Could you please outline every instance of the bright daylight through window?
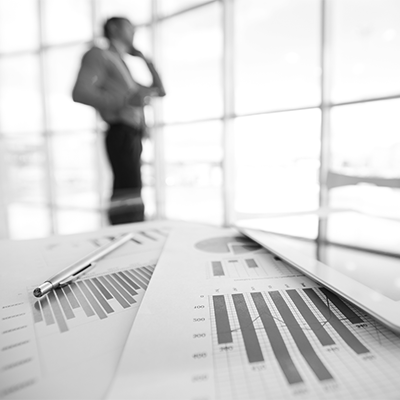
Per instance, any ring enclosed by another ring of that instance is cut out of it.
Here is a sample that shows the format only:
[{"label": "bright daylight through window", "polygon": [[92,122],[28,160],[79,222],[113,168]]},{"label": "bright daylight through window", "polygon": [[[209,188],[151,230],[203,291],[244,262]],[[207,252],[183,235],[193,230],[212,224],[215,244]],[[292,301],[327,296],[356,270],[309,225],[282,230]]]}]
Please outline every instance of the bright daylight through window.
[{"label": "bright daylight through window", "polygon": [[[167,0],[133,2],[128,0],[0,0],[0,217],[3,221],[0,236],[18,239],[93,230],[107,224],[104,212],[107,206],[111,177],[103,145],[104,125],[91,108],[72,102],[71,92],[82,55],[92,43],[102,41],[101,25],[111,15],[126,15],[137,27],[135,42],[156,64],[167,91],[165,98],[156,100],[146,110],[148,129],[142,158],[143,192],[147,219],[164,218],[196,221],[227,226],[239,219],[269,217],[271,229],[291,235],[326,239],[334,242],[398,254],[400,233],[400,129],[399,110],[400,102],[399,1],[395,0]],[[138,81],[149,80],[138,63],[131,59],[127,63]],[[24,31],[10,35],[17,17]],[[315,216],[315,211],[328,217],[322,224]]]}]

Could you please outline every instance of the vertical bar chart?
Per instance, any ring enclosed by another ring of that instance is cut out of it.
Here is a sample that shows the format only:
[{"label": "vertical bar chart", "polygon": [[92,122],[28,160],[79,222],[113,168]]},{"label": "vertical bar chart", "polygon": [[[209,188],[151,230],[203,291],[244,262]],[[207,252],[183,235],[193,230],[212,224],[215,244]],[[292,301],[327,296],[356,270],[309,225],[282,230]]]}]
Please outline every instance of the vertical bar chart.
[{"label": "vertical bar chart", "polygon": [[[238,293],[226,295],[212,295],[212,310],[211,315],[215,328],[215,345],[219,346],[229,344],[234,351],[243,353],[247,360],[249,366],[271,363],[271,351],[288,385],[294,385],[306,382],[303,372],[305,363],[310,374],[321,383],[335,381],[335,376],[325,362],[323,349],[332,346],[347,346],[347,351],[355,357],[365,354],[370,351],[350,329],[352,324],[363,322],[362,318],[348,305],[333,293],[322,288],[305,288],[301,289],[277,290],[266,292]],[[330,303],[336,305],[334,309]]]},{"label": "vertical bar chart", "polygon": [[258,266],[257,262],[253,259],[245,259],[246,265],[247,263],[248,268],[258,268]]},{"label": "vertical bar chart", "polygon": [[208,272],[210,277],[217,278],[249,278],[272,277],[280,277],[297,276],[301,274],[290,266],[285,262],[272,254],[265,252],[263,252],[253,256],[244,258],[234,257],[221,260],[213,260],[209,262]]},{"label": "vertical bar chart", "polygon": [[303,382],[303,380],[298,371],[288,351],[287,347],[276,323],[272,315],[264,298],[261,293],[252,293],[252,298],[259,314],[264,328],[270,342],[275,356],[289,384],[293,384]]},{"label": "vertical bar chart", "polygon": [[114,313],[121,311],[130,307],[136,303],[135,297],[146,290],[155,266],[151,265],[111,273],[80,280],[62,288],[59,288],[51,292],[45,297],[32,303],[33,319],[35,324],[43,326],[49,326],[56,325],[60,333],[68,332],[71,328],[69,322],[79,319],[95,318],[100,320],[105,319]]},{"label": "vertical bar chart", "polygon": [[323,327],[322,323],[317,319],[315,315],[310,309],[298,292],[299,291],[293,290],[287,290],[286,292],[294,303],[298,310],[318,339],[322,346],[334,345],[335,343],[332,338],[329,334]]},{"label": "vertical bar chart", "polygon": [[269,295],[282,316],[283,320],[293,339],[301,354],[308,364],[319,380],[333,379],[333,378],[329,371],[322,362],[318,356],[314,348],[306,336],[303,329],[301,327],[294,316],[288,305],[282,296],[278,291],[271,291]]},{"label": "vertical bar chart", "polygon": [[304,293],[309,297],[316,307],[340,336],[346,343],[355,353],[360,354],[368,353],[369,351],[351,331],[343,324],[342,320],[337,317],[332,311],[317,294],[315,290],[309,289],[304,289]]},{"label": "vertical bar chart", "polygon": [[215,315],[216,325],[217,330],[218,344],[232,343],[232,335],[231,328],[227,311],[226,304],[224,296],[220,295],[218,296],[213,296],[213,302]]},{"label": "vertical bar chart", "polygon": [[224,276],[225,275],[222,264],[220,261],[213,261],[212,263],[212,267],[213,275],[216,277],[220,276]]},{"label": "vertical bar chart", "polygon": [[326,298],[336,306],[340,312],[342,312],[345,317],[353,324],[356,324],[364,322],[363,321],[360,317],[335,294],[329,290],[325,288],[320,288],[320,290],[326,297]]},{"label": "vertical bar chart", "polygon": [[233,294],[232,297],[234,304],[240,328],[242,334],[245,347],[249,362],[251,363],[255,362],[264,361],[264,359],[261,348],[250,313],[244,298],[243,294]]}]

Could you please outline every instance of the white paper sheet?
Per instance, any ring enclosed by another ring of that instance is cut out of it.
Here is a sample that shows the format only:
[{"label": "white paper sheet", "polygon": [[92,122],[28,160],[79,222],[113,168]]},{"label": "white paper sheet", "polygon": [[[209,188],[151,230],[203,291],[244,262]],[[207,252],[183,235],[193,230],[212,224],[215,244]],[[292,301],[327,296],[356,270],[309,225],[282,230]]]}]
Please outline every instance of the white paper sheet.
[{"label": "white paper sheet", "polygon": [[[107,228],[92,233],[54,237],[28,241],[0,241],[0,311],[1,315],[0,342],[0,398],[11,399],[98,399],[102,397],[112,378],[131,326],[144,294],[150,277],[171,227],[183,224],[168,222],[148,222]],[[111,240],[116,235],[131,231],[135,232],[134,238],[98,262],[96,268],[73,285],[45,296],[39,301],[31,295],[33,288],[69,264]]]},{"label": "white paper sheet", "polygon": [[233,230],[201,229],[197,230],[174,230],[168,238],[151,283],[131,331],[113,383],[107,395],[107,399],[185,399],[200,400],[223,399],[320,399],[355,398],[398,399],[400,391],[399,371],[400,367],[400,340],[397,335],[377,323],[363,312],[336,297],[271,254],[249,242]]}]

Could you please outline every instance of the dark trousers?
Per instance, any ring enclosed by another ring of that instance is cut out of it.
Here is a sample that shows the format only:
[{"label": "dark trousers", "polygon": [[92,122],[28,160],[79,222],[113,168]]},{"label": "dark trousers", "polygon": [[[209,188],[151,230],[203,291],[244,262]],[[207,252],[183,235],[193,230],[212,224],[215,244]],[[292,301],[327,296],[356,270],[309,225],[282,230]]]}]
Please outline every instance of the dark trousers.
[{"label": "dark trousers", "polygon": [[106,134],[105,143],[108,157],[113,174],[113,187],[110,205],[108,215],[111,225],[142,221],[144,220],[144,207],[141,195],[142,184],[141,171],[142,135],[142,130],[120,123],[110,124]]}]

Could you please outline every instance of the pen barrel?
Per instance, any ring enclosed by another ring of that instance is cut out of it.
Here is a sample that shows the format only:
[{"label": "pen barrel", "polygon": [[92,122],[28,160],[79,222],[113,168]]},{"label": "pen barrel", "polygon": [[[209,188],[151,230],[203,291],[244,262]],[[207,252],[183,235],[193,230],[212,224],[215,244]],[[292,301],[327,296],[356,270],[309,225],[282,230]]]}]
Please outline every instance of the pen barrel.
[{"label": "pen barrel", "polygon": [[47,280],[49,282],[55,287],[72,276],[77,275],[85,269],[91,264],[113,251],[132,238],[133,234],[129,233],[124,235],[123,236],[100,248],[87,255],[67,268],[59,272]]},{"label": "pen barrel", "polygon": [[33,293],[35,297],[40,297],[48,292],[53,289],[53,285],[49,282],[45,281],[47,282],[45,282],[34,289]]},{"label": "pen barrel", "polygon": [[116,239],[107,245],[97,249],[88,255],[66,268],[54,275],[36,288],[33,291],[34,296],[39,297],[58,287],[68,284],[78,277],[82,273],[89,269],[90,266],[94,266],[95,262],[133,238],[133,233],[127,233]]}]

